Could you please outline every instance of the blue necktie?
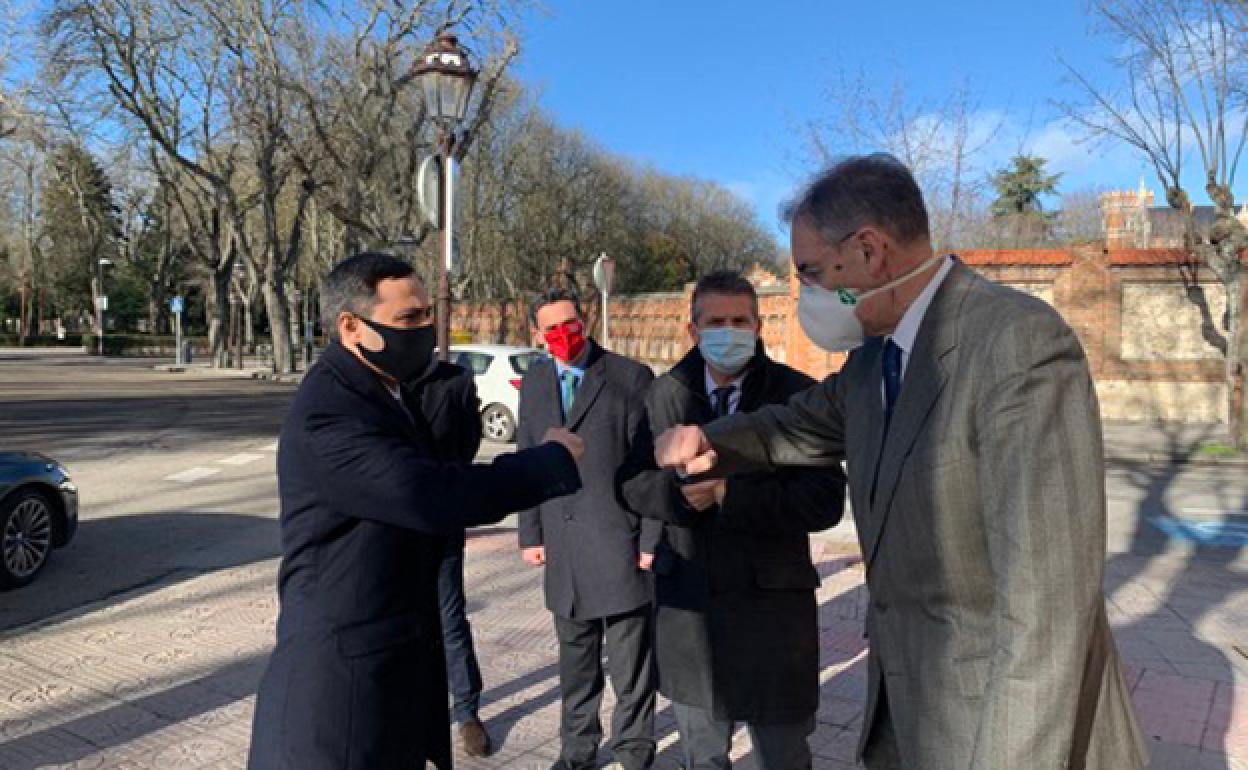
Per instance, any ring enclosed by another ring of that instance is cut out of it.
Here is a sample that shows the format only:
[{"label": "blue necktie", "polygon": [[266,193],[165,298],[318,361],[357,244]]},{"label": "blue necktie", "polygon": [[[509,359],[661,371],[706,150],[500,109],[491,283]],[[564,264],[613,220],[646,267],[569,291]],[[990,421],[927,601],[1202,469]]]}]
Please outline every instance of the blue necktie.
[{"label": "blue necktie", "polygon": [[902,350],[890,337],[885,343],[882,354],[881,361],[885,400],[886,416],[890,418],[897,400],[902,384]]},{"label": "blue necktie", "polygon": [[735,386],[727,386],[714,389],[712,394],[714,417],[718,418],[726,416],[731,413],[731,398],[735,390]]},{"label": "blue necktie", "polygon": [[576,390],[579,384],[579,379],[574,371],[566,370],[561,373],[561,397],[565,418],[570,412],[575,398]]},{"label": "blue necktie", "polygon": [[891,418],[902,384],[902,350],[890,337],[885,343],[882,353],[881,362],[885,401],[885,413],[882,429],[884,436],[881,440],[880,451],[876,461],[875,470],[870,490],[869,501],[874,505],[882,460]]}]

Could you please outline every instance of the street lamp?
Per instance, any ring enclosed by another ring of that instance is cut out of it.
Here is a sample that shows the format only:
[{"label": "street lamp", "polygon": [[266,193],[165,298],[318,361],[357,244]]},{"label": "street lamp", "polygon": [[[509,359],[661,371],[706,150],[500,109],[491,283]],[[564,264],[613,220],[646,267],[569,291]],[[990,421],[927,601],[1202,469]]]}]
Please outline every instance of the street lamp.
[{"label": "street lamp", "polygon": [[449,276],[453,268],[453,218],[454,152],[457,131],[466,114],[477,72],[471,65],[467,50],[460,46],[456,37],[448,32],[442,32],[425,50],[415,72],[424,92],[427,115],[438,127],[437,152],[441,159],[441,173],[439,177],[439,229],[442,235],[442,253],[436,299],[437,344],[440,358],[445,361],[449,355],[451,302]]},{"label": "street lamp", "polygon": [[104,338],[105,334],[104,321],[104,314],[107,309],[107,296],[104,291],[103,278],[103,268],[112,265],[112,261],[106,258],[98,258],[97,263],[97,288],[98,292],[95,298],[98,336],[97,335],[98,355],[104,357]]}]

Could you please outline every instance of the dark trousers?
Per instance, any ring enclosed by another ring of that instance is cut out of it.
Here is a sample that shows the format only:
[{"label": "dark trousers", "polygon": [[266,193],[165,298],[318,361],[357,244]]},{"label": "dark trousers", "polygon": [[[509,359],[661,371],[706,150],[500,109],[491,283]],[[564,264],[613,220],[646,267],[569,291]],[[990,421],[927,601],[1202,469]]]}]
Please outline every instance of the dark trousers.
[{"label": "dark trousers", "polygon": [[891,718],[887,694],[883,684],[881,682],[875,714],[872,724],[863,729],[870,730],[863,751],[863,764],[869,770],[901,770],[902,765]]},{"label": "dark trousers", "polygon": [[593,765],[603,734],[599,713],[604,684],[602,656],[605,639],[608,672],[617,701],[612,720],[613,732],[610,747],[617,761],[627,770],[643,770],[651,765],[655,755],[654,720],[656,686],[652,646],[651,609],[648,605],[632,612],[600,619],[576,620],[555,616],[555,628],[559,643],[560,685],[562,700],[560,757],[576,767]]},{"label": "dark trousers", "polygon": [[[716,719],[709,710],[673,702],[672,707],[677,723],[683,755],[684,770],[731,770],[732,764],[729,757],[734,726],[734,721]],[[807,737],[814,731],[815,720],[812,716],[799,722],[784,724],[753,724],[747,723],[757,767],[761,770],[811,770],[814,763]]]},{"label": "dark trousers", "polygon": [[438,587],[449,690],[453,698],[452,719],[456,724],[477,720],[483,683],[473,644],[470,625],[467,618],[463,571],[465,539],[462,532],[448,538],[447,547],[440,566]]}]

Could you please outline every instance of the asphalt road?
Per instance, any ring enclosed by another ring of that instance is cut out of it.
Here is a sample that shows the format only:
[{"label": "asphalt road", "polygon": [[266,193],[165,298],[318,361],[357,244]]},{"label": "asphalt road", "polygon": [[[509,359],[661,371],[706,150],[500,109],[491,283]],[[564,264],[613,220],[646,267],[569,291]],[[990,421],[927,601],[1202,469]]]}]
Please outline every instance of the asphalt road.
[{"label": "asphalt road", "polygon": [[[154,372],[151,361],[98,359],[72,355],[0,355],[0,449],[38,449],[67,464],[81,492],[81,526],[73,544],[57,552],[39,580],[23,590],[0,593],[0,630],[82,609],[116,594],[161,585],[207,571],[255,562],[278,555],[277,500],[274,461],[278,431],[294,391],[294,386],[200,373]],[[1183,555],[1220,566],[1244,565],[1244,547],[1206,547],[1164,531],[1156,521],[1240,517],[1248,508],[1248,472],[1244,468],[1148,467],[1112,467],[1108,474],[1110,553]],[[832,534],[852,544],[852,534],[840,528]],[[505,449],[494,445],[483,453],[489,456]]]}]

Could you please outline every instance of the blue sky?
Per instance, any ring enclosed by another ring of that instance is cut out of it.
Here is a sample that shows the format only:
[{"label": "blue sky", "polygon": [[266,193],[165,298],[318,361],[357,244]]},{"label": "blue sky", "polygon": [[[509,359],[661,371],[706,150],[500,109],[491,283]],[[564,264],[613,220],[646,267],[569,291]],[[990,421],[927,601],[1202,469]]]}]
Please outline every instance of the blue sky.
[{"label": "blue sky", "polygon": [[729,0],[546,0],[546,10],[528,17],[519,77],[539,92],[541,102],[562,125],[580,129],[603,148],[670,173],[693,175],[718,181],[749,199],[766,225],[777,228],[776,207],[814,167],[800,126],[829,113],[825,95],[838,70],[863,71],[883,87],[900,78],[915,101],[935,102],[960,83],[969,82],[985,122],[1001,128],[985,154],[985,166],[1001,167],[1018,148],[1049,158],[1051,170],[1062,172],[1061,191],[1101,187],[1136,189],[1142,174],[1162,204],[1158,182],[1140,157],[1127,150],[1080,145],[1078,131],[1063,122],[1052,100],[1071,95],[1058,55],[1104,82],[1115,82],[1103,56],[1110,43],[1095,34],[1083,0],[1046,0],[1038,2],[888,0],[861,2],[803,0],[760,2]]}]

